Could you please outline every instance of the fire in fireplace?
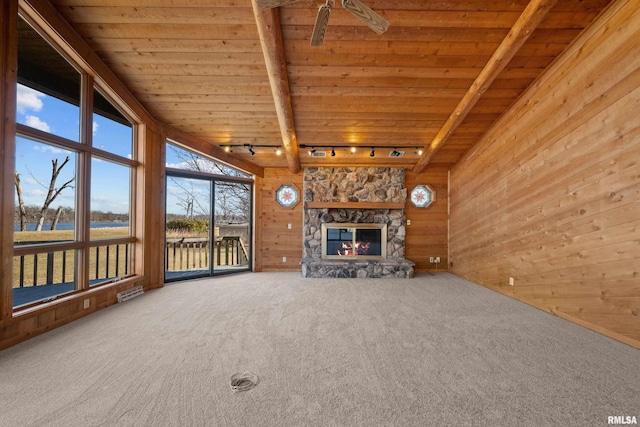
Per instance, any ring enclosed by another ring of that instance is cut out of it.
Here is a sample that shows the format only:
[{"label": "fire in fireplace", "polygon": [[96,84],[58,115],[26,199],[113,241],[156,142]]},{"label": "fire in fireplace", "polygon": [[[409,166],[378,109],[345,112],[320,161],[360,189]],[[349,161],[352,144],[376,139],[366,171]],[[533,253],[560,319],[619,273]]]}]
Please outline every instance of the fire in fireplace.
[{"label": "fire in fireplace", "polygon": [[386,224],[327,223],[322,225],[322,258],[335,259],[347,257],[365,259],[386,259],[387,228]]}]

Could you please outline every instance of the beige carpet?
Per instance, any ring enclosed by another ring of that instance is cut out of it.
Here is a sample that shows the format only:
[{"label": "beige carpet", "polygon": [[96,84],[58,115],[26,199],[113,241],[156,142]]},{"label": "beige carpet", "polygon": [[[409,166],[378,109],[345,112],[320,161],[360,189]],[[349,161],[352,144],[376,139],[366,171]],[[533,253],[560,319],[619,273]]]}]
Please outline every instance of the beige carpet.
[{"label": "beige carpet", "polygon": [[[114,306],[0,353],[0,426],[460,426],[605,426],[612,415],[640,416],[640,351],[445,273],[435,275],[423,274],[412,280],[302,279],[298,273],[246,273],[239,275],[177,283]],[[229,376],[240,371],[253,371],[261,380],[255,389],[234,395],[229,388]]]}]

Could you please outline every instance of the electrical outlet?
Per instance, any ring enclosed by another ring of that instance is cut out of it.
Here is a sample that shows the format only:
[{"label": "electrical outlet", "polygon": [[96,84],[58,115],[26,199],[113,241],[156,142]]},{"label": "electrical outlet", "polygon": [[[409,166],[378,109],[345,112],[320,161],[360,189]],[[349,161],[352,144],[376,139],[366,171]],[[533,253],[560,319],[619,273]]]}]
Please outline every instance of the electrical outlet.
[{"label": "electrical outlet", "polygon": [[90,306],[90,299],[86,298],[88,299],[84,299],[83,306],[84,309],[88,309]]},{"label": "electrical outlet", "polygon": [[408,227],[409,226],[411,225],[411,220],[409,219],[408,218],[406,222]]},{"label": "electrical outlet", "polygon": [[282,261],[284,263],[288,262],[287,261],[287,257],[285,256],[283,256]]},{"label": "electrical outlet", "polygon": [[514,286],[515,282],[515,281],[514,277],[510,277],[509,280],[509,284],[510,286]]},{"label": "electrical outlet", "polygon": [[290,223],[289,222],[287,228],[290,229],[292,229],[292,224]]},{"label": "electrical outlet", "polygon": [[430,263],[434,263],[434,257],[430,257],[429,259]]},{"label": "electrical outlet", "polygon": [[435,263],[440,263],[440,257],[436,257],[435,259]]}]

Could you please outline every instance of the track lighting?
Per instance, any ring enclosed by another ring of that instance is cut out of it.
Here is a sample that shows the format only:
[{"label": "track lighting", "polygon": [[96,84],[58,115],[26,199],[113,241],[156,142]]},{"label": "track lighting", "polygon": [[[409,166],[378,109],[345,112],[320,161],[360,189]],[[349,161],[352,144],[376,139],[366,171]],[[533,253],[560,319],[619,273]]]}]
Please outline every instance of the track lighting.
[{"label": "track lighting", "polygon": [[282,152],[280,148],[277,148],[276,151],[276,155],[280,156],[282,153]]},{"label": "track lighting", "polygon": [[391,157],[398,157],[402,154],[395,148],[391,151],[390,156]]},{"label": "track lighting", "polygon": [[334,149],[332,146],[331,152],[331,156],[334,157],[335,157],[336,154]]},{"label": "track lighting", "polygon": [[350,153],[355,153],[356,151],[356,147],[351,147],[350,151],[352,152]]},{"label": "track lighting", "polygon": [[313,147],[308,151],[309,156],[312,156],[316,151]]},{"label": "track lighting", "polygon": [[369,155],[371,156],[369,157],[374,157],[375,155],[375,149],[372,147],[371,151]]},{"label": "track lighting", "polygon": [[255,155],[255,151],[254,151],[252,146],[249,146],[248,150],[252,157],[253,156]]}]

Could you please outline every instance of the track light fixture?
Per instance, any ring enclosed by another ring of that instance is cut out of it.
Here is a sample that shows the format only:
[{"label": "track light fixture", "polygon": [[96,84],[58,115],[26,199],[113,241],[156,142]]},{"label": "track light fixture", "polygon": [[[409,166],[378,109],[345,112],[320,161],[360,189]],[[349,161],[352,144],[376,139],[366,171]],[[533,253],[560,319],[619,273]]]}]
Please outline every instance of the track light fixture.
[{"label": "track light fixture", "polygon": [[[318,154],[324,154],[326,148],[326,153],[332,157],[336,157],[336,149],[348,150],[354,155],[357,151],[358,147],[354,145],[320,145],[310,146],[300,143],[299,148],[308,150],[309,156],[320,157],[325,157],[314,155],[318,149],[323,150]],[[241,147],[247,150],[251,156],[255,156],[257,147],[265,152],[272,152],[281,157],[283,150],[281,146],[273,145],[238,144],[226,144],[220,147],[227,153],[232,153],[234,147]],[[401,150],[405,150],[409,149],[416,150],[412,152],[417,155],[422,155],[424,151],[424,147],[418,146],[388,146],[379,145],[372,146],[369,155],[371,158],[375,157],[375,150],[380,149],[384,150],[389,148],[389,157],[399,158],[404,154]]]}]

